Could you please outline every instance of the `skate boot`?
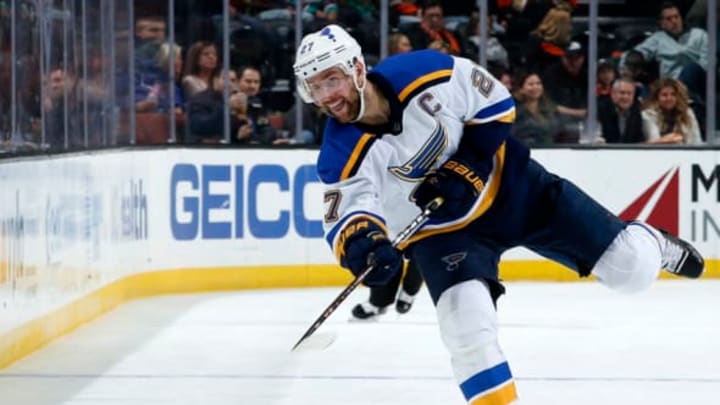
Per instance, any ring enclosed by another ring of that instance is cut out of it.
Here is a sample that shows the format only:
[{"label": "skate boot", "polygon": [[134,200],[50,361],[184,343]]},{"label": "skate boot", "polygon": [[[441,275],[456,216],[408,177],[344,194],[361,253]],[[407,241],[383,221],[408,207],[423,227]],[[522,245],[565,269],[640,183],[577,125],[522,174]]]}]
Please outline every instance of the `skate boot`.
[{"label": "skate boot", "polygon": [[662,229],[659,229],[664,238],[664,246],[662,254],[662,265],[664,269],[676,275],[688,278],[697,278],[701,276],[704,270],[704,260],[698,251],[691,245],[687,242],[670,234]]},{"label": "skate boot", "polygon": [[372,304],[368,301],[363,303],[357,304],[352,310],[352,320],[361,321],[370,321],[377,320],[379,316],[386,312],[386,307],[378,307]]},{"label": "skate boot", "polygon": [[414,300],[414,296],[409,294],[405,292],[405,290],[401,288],[396,300],[396,311],[401,314],[407,313],[411,308]]}]

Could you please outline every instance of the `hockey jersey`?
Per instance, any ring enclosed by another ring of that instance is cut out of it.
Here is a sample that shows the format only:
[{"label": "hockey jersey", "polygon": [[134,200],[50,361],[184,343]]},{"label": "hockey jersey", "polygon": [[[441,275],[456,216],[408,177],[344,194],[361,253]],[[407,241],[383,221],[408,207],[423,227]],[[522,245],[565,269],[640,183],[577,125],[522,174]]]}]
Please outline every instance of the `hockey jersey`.
[{"label": "hockey jersey", "polygon": [[514,102],[507,89],[483,68],[467,59],[450,56],[435,51],[425,50],[388,57],[368,72],[367,77],[388,99],[391,111],[389,123],[381,126],[369,126],[361,124],[341,124],[333,118],[328,119],[317,164],[319,176],[325,187],[325,238],[340,261],[342,253],[341,234],[347,234],[345,227],[359,217],[365,217],[386,231],[391,239],[421,212],[411,199],[415,187],[421,182],[428,171],[433,170],[459,151],[471,157],[484,182],[484,187],[470,210],[451,221],[440,223],[430,221],[404,245],[435,234],[459,229],[486,213],[498,198],[502,182],[512,181],[506,170],[508,163],[526,165],[530,152],[508,133],[515,115]]}]

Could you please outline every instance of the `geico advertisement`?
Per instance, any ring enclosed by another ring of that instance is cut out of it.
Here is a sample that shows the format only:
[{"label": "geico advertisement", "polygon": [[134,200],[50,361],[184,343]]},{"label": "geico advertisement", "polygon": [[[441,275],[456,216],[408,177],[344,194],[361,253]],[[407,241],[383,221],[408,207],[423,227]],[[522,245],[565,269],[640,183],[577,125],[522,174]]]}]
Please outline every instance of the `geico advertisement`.
[{"label": "geico advertisement", "polygon": [[335,262],[323,238],[322,220],[323,216],[322,187],[315,168],[316,150],[181,150],[173,154],[165,175],[168,193],[164,198],[168,204],[165,208],[167,223],[159,222],[161,234],[166,235],[175,250],[170,257],[159,257],[155,260],[171,264],[182,262],[184,266],[228,265],[232,266],[274,264],[324,264]]},{"label": "geico advertisement", "polygon": [[243,238],[247,236],[260,239],[283,239],[291,232],[302,238],[321,238],[323,233],[321,219],[310,217],[305,202],[319,196],[311,192],[306,198],[308,186],[319,182],[314,165],[310,164],[287,168],[281,164],[215,164],[177,163],[172,168],[170,175],[170,222],[172,237],[177,240],[218,239]]}]

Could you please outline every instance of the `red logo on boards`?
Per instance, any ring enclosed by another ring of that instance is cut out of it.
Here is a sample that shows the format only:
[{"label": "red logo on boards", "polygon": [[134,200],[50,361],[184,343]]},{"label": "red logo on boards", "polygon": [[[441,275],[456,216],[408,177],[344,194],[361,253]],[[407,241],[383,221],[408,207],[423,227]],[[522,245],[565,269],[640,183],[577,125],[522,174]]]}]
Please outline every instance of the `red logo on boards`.
[{"label": "red logo on boards", "polygon": [[664,229],[674,235],[678,235],[679,229],[679,168],[675,167],[664,174],[638,197],[624,210],[618,215],[621,219],[627,221],[634,220],[638,220],[646,222],[656,227]]}]

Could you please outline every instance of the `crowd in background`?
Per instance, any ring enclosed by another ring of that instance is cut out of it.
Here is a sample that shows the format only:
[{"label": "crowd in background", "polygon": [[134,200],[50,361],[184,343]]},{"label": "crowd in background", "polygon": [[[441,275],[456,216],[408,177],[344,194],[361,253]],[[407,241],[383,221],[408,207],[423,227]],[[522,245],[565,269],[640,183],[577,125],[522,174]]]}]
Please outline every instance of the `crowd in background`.
[{"label": "crowd in background", "polygon": [[[16,61],[10,61],[8,9],[0,7],[0,85],[10,89],[10,63],[16,62],[14,81],[21,84],[16,97],[0,96],[0,134],[3,145],[27,145],[31,148],[58,150],[126,144],[134,129],[136,143],[163,143],[210,144],[223,143],[272,145],[321,143],[323,118],[315,107],[295,105],[292,70],[296,5],[294,1],[231,0],[229,10],[229,70],[223,70],[223,2],[187,1],[175,10],[174,27],[168,27],[167,1],[135,1],[126,26],[117,23],[103,43],[116,45],[111,54],[89,51],[67,46],[47,57],[36,47],[15,47]],[[487,24],[488,40],[480,44],[480,15],[473,2],[390,0],[388,49],[381,53],[378,1],[366,0],[305,0],[301,16],[304,34],[332,22],[344,26],[361,43],[370,69],[382,56],[428,48],[477,60],[483,46],[488,68],[509,90],[516,101],[517,111],[513,134],[532,147],[574,143],[703,144],[709,138],[705,132],[706,71],[708,67],[708,33],[704,30],[706,1],[700,0],[622,8],[624,20],[616,22],[618,15],[601,17],[596,78],[597,130],[591,134],[585,126],[588,110],[588,55],[587,12],[574,0],[490,0]],[[38,19],[37,11],[29,7],[15,18],[30,24]],[[119,62],[132,57],[132,70]],[[302,115],[303,128],[296,128],[297,115]],[[39,41],[44,32],[29,35]],[[169,42],[171,28],[174,43]]]}]

